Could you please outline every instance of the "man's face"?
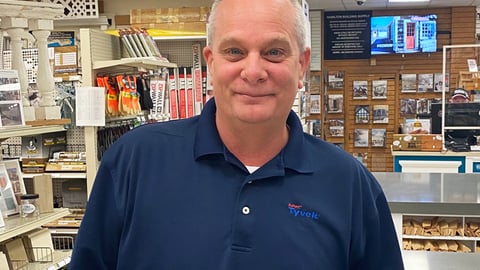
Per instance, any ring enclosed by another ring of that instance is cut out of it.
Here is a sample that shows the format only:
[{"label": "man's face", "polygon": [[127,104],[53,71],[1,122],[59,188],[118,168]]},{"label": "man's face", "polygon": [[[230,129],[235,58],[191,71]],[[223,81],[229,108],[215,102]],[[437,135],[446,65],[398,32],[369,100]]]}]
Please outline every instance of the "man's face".
[{"label": "man's face", "polygon": [[451,97],[449,100],[450,103],[468,103],[469,101],[466,97],[458,95],[457,96]]},{"label": "man's face", "polygon": [[310,50],[301,53],[296,41],[294,27],[294,9],[288,0],[275,0],[249,1],[243,0],[225,0],[218,6],[216,27],[210,47],[205,48],[204,53],[209,69],[217,107],[217,117],[251,123],[259,123],[272,120],[279,120],[284,121],[290,110],[296,95],[297,90],[303,86],[302,80],[309,63]]}]

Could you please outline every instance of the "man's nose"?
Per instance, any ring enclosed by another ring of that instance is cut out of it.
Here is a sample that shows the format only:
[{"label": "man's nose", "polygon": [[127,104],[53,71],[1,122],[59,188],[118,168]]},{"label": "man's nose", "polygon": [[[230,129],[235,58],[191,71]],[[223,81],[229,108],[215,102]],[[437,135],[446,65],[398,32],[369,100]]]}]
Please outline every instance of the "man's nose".
[{"label": "man's nose", "polygon": [[240,74],[242,79],[252,84],[260,83],[266,81],[268,73],[265,67],[265,63],[263,58],[257,53],[251,53],[244,59],[241,74]]}]

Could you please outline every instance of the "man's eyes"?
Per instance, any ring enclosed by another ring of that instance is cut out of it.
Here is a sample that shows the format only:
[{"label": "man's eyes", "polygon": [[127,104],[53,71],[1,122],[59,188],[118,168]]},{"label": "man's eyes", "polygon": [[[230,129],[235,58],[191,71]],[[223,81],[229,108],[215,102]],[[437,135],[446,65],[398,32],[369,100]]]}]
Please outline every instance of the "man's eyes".
[{"label": "man's eyes", "polygon": [[226,50],[227,54],[232,55],[238,55],[242,54],[242,51],[240,49],[236,48],[231,48]]},{"label": "man's eyes", "polygon": [[284,53],[279,49],[270,49],[272,50],[268,50],[266,54],[272,56],[280,56]]},{"label": "man's eyes", "polygon": [[[277,48],[273,48],[275,49],[267,49],[261,53],[261,57],[262,57],[270,61],[278,61],[278,59],[283,58],[286,54],[284,50]],[[228,57],[238,60],[248,54],[249,53],[242,50],[243,49],[235,48],[228,48],[224,50],[224,54]]]}]

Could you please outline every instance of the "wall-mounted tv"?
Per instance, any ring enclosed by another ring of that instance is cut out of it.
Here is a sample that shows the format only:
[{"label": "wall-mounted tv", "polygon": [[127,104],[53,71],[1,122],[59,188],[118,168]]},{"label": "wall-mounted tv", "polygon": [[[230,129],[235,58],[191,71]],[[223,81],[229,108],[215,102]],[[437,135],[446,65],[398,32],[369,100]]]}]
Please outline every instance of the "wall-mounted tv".
[{"label": "wall-mounted tv", "polygon": [[388,54],[393,54],[397,53],[401,54],[410,53],[428,53],[437,51],[436,29],[437,15],[432,14],[428,15],[391,16],[371,16],[371,55]]}]

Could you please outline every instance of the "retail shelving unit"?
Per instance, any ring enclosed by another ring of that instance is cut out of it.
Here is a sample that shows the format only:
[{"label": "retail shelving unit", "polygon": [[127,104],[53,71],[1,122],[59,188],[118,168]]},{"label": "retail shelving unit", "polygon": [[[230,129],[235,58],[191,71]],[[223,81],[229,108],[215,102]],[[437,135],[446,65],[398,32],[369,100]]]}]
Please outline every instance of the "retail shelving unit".
[{"label": "retail shelving unit", "polygon": [[4,128],[0,128],[0,141],[6,140],[7,139],[11,137],[18,137],[48,133],[52,132],[65,131],[64,125],[34,126],[30,126],[26,125],[28,126],[8,127]]},{"label": "retail shelving unit", "polygon": [[[95,76],[100,72],[104,73],[125,72],[125,70],[135,71],[140,70],[157,69],[161,67],[177,67],[176,64],[158,60],[151,58],[121,58],[122,54],[119,37],[107,34],[101,31],[93,29],[82,28],[80,31],[80,38],[81,42],[80,46],[82,73],[83,86],[95,86]],[[93,126],[86,126],[84,130],[87,168],[86,178],[87,180],[87,193],[89,196],[94,181],[98,166],[97,153],[97,128]]]},{"label": "retail shelving unit", "polygon": [[[70,214],[69,210],[64,208],[56,208],[53,212],[40,214],[39,217],[29,218],[23,218],[19,216],[11,216],[5,219],[5,226],[0,229],[0,243],[4,242],[28,232],[36,229],[48,223],[56,220]],[[70,262],[71,250],[54,250],[52,254],[52,261],[47,263],[34,262],[21,269],[37,270],[35,269],[48,270],[59,269]]]}]

